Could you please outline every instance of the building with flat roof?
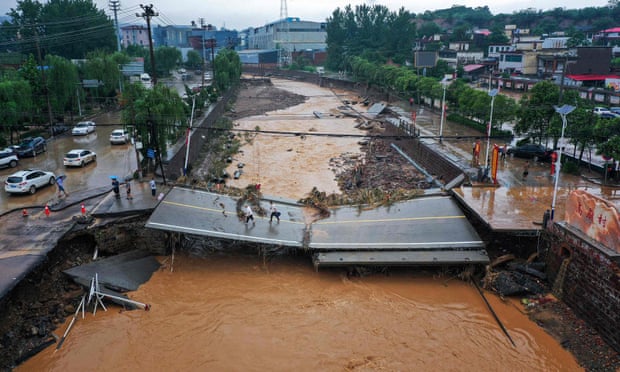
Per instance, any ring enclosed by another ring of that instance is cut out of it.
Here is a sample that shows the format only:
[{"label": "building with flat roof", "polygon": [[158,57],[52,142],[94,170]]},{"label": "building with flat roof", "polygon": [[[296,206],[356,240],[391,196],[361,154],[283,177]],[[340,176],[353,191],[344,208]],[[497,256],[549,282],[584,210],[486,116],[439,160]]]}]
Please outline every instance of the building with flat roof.
[{"label": "building with flat roof", "polygon": [[303,21],[296,17],[289,17],[265,25],[257,28],[251,28],[247,30],[247,49],[283,49],[289,53],[305,50],[326,50],[326,39],[327,35],[325,22]]},{"label": "building with flat roof", "polygon": [[122,46],[126,48],[131,45],[137,45],[145,47],[149,47],[148,30],[146,26],[138,25],[129,25],[120,27],[121,33],[121,42]]}]

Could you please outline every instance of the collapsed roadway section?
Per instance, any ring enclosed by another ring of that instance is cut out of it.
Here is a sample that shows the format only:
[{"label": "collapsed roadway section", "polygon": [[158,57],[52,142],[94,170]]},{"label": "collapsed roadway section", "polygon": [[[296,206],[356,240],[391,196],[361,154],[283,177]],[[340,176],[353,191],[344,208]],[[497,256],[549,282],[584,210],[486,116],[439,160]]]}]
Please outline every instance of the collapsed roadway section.
[{"label": "collapsed roadway section", "polygon": [[265,211],[269,211],[269,202],[274,200],[281,215],[279,224],[276,220],[270,222],[268,213],[254,213],[255,223],[246,224],[238,213],[238,200],[233,197],[201,190],[179,187],[174,187],[160,202],[147,222],[146,227],[185,234],[265,244],[277,247],[287,247],[305,250],[312,254],[315,267],[371,265],[384,266],[410,266],[487,264],[489,259],[483,242],[453,198],[439,193],[375,208],[360,206],[349,206],[330,209],[330,216],[316,221],[309,221],[307,207],[300,204],[268,199],[261,200],[260,207]]}]

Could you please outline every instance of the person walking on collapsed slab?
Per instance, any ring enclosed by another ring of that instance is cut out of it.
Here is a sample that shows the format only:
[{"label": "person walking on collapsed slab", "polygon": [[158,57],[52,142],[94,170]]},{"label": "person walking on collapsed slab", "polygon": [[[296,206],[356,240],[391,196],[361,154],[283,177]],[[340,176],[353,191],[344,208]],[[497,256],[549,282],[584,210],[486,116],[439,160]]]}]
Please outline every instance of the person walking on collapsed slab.
[{"label": "person walking on collapsed slab", "polygon": [[272,223],[273,218],[276,217],[278,224],[280,221],[280,217],[281,213],[278,211],[273,202],[274,201],[270,201],[270,223]]},{"label": "person walking on collapsed slab", "polygon": [[244,208],[244,212],[246,220],[245,221],[246,226],[248,224],[251,219],[252,222],[254,226],[255,224],[254,218],[253,216],[253,212],[250,206],[246,204]]}]

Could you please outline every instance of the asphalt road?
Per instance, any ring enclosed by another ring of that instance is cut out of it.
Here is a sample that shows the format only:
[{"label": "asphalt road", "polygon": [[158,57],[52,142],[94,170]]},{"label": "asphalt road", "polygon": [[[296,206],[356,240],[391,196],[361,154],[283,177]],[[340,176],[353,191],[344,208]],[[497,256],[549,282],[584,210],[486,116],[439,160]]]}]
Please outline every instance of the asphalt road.
[{"label": "asphalt road", "polygon": [[[282,214],[280,222],[269,222],[268,213],[262,218],[255,207],[255,222],[246,224],[239,215],[236,198],[202,191],[182,188],[173,188],[150,217],[145,227],[199,235],[293,247],[307,247],[313,250],[367,250],[378,249],[401,250],[478,249],[484,248],[484,244],[452,197],[444,196],[430,196],[397,203],[392,206],[368,210],[351,207],[333,208],[329,217],[316,221],[305,217],[304,206],[275,202]],[[263,199],[260,206],[265,212],[269,210],[269,200]]]}]

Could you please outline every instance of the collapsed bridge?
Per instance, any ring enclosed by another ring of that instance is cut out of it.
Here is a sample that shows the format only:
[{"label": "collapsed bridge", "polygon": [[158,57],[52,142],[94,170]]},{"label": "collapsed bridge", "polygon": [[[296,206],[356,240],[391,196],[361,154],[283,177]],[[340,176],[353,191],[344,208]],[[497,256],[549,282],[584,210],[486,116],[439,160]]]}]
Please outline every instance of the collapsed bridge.
[{"label": "collapsed bridge", "polygon": [[[312,254],[315,267],[368,265],[389,266],[410,266],[487,264],[489,260],[482,240],[452,197],[437,193],[372,209],[355,206],[332,208],[329,217],[315,221],[307,217],[307,207],[296,203],[273,199],[282,215],[279,222],[255,215],[256,222],[247,224],[237,214],[237,199],[226,195],[174,186],[159,204],[147,222],[146,227],[179,233],[263,244],[305,250]],[[260,207],[269,211],[269,199],[262,199]]]}]

